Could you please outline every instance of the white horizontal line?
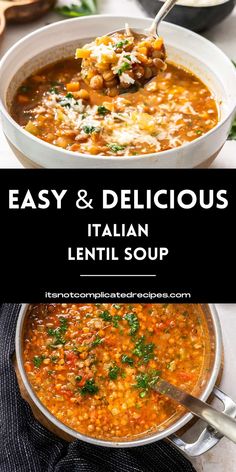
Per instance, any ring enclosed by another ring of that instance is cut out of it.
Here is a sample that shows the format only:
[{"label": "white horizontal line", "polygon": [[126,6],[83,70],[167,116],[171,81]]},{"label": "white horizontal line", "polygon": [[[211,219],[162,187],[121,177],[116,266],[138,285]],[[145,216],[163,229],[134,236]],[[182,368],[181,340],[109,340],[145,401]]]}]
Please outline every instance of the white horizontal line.
[{"label": "white horizontal line", "polygon": [[80,274],[80,277],[156,277],[156,274]]}]

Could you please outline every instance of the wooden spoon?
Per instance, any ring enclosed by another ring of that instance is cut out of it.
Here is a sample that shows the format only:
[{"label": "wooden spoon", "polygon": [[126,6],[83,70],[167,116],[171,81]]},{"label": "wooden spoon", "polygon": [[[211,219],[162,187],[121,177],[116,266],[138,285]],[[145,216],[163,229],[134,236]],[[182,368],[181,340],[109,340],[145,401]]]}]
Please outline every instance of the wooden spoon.
[{"label": "wooden spoon", "polygon": [[45,13],[55,4],[55,0],[0,0],[0,38],[4,31],[7,21],[16,22],[23,22],[35,20]]}]

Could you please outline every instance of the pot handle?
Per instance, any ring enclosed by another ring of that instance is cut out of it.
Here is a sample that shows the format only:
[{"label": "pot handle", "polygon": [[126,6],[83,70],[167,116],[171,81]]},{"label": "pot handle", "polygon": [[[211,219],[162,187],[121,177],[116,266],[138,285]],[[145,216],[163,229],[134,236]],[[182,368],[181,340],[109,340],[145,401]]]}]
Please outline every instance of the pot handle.
[{"label": "pot handle", "polygon": [[[170,435],[167,439],[178,449],[190,458],[196,457],[206,452],[216,445],[223,437],[223,435],[219,433],[211,427],[207,426],[201,433],[197,440],[193,443],[187,443],[177,435],[175,434]],[[223,412],[228,415],[235,419],[236,415],[236,403],[228,395],[223,392],[216,386],[213,391],[213,394],[223,403],[224,407]]]}]

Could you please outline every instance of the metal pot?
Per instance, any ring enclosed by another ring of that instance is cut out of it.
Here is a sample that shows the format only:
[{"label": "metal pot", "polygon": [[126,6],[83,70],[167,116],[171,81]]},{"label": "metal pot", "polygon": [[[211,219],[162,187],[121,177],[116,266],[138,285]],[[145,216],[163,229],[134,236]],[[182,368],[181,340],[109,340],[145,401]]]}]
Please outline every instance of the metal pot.
[{"label": "metal pot", "polygon": [[[205,427],[201,432],[197,440],[192,444],[188,444],[175,434],[179,430],[190,421],[194,416],[190,413],[184,414],[164,430],[155,432],[146,436],[140,437],[133,440],[116,442],[97,439],[82,434],[73,430],[65,425],[53,416],[43,405],[37,397],[30,384],[25,371],[23,361],[23,333],[29,304],[23,304],[19,314],[16,331],[16,358],[20,376],[27,393],[31,401],[37,408],[50,425],[52,423],[55,433],[55,428],[58,433],[62,433],[67,436],[70,440],[79,439],[95,445],[110,447],[132,447],[145,445],[165,438],[189,457],[196,457],[206,452],[218,443],[222,437],[219,433],[213,430],[209,427]],[[231,398],[216,387],[215,384],[220,371],[222,355],[222,337],[221,328],[217,312],[214,305],[209,305],[203,304],[202,307],[207,323],[210,339],[209,374],[207,379],[203,379],[203,385],[199,397],[205,402],[211,394],[218,398],[223,404],[223,411],[232,417],[236,417],[236,404]]]},{"label": "metal pot", "polygon": [[[196,32],[206,31],[222,21],[233,11],[235,4],[235,0],[221,0],[221,2],[213,2],[209,4],[206,2],[204,6],[197,6],[197,1],[195,6],[188,6],[188,1],[186,5],[185,0],[180,0],[173,10],[170,11],[165,20]],[[153,18],[163,5],[163,0],[138,0],[148,14]]]}]

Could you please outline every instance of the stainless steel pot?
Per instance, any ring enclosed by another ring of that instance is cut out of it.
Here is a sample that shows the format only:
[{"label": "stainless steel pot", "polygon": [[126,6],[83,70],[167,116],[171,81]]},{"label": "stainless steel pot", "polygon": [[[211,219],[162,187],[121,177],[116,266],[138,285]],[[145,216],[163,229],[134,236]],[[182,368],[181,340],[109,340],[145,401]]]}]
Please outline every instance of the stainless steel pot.
[{"label": "stainless steel pot", "polygon": [[[163,439],[167,439],[176,447],[190,457],[196,457],[206,452],[218,443],[222,437],[218,432],[209,427],[204,427],[196,441],[191,444],[186,443],[180,436],[175,434],[194,417],[189,413],[183,415],[163,431],[158,431],[146,436],[127,441],[114,442],[97,439],[79,433],[68,427],[55,418],[44,406],[36,396],[29,382],[24,368],[22,352],[23,344],[23,331],[29,304],[23,304],[19,314],[16,331],[16,356],[19,372],[25,388],[31,400],[47,420],[60,431],[72,438],[79,439],[96,445],[110,447],[132,447],[145,445]],[[209,361],[209,376],[204,385],[199,396],[205,402],[212,394],[220,400],[223,404],[223,411],[232,417],[236,417],[236,404],[229,396],[222,392],[219,388],[215,387],[216,381],[220,371],[222,355],[222,337],[221,328],[217,312],[214,305],[201,305],[207,322],[210,338],[211,349]]]}]

